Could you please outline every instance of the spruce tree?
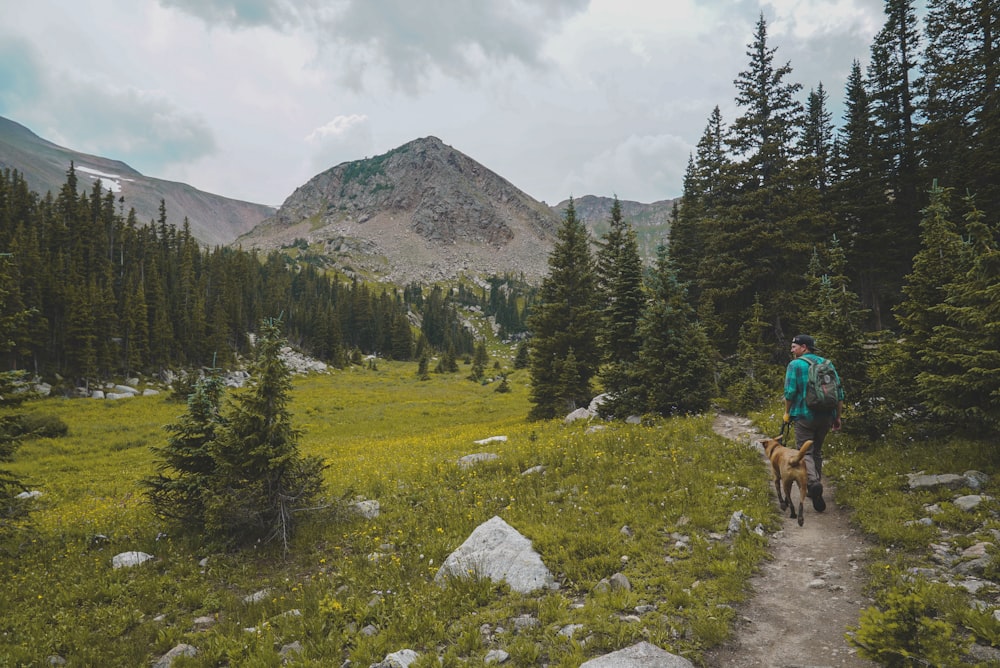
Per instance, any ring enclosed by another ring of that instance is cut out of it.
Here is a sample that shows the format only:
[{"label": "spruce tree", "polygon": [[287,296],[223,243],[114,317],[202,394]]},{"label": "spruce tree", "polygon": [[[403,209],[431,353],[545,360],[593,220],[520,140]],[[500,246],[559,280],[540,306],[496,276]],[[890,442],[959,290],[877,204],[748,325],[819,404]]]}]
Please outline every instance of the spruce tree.
[{"label": "spruce tree", "polygon": [[885,298],[891,305],[898,302],[897,292],[911,260],[919,247],[918,229],[920,202],[916,140],[916,90],[914,79],[920,47],[920,37],[913,0],[887,0],[884,9],[886,17],[885,24],[874,39],[868,71],[869,96],[874,123],[878,165],[877,179],[881,188],[889,193],[891,203],[886,218],[881,224],[885,225],[892,242],[883,249],[880,260],[891,274],[892,285],[887,287]]},{"label": "spruce tree", "polygon": [[299,432],[292,425],[288,404],[291,387],[291,373],[279,355],[285,341],[280,332],[280,322],[268,319],[261,324],[254,349],[248,385],[236,393],[225,414],[225,424],[218,429],[211,448],[217,469],[211,488],[206,496],[206,529],[211,535],[229,543],[242,544],[258,541],[280,540],[286,550],[295,524],[296,512],[308,506],[319,494],[322,483],[322,460],[302,456],[298,450]]},{"label": "spruce tree", "polygon": [[643,342],[638,358],[637,393],[644,395],[644,411],[665,416],[703,412],[708,409],[715,393],[713,349],[687,300],[684,288],[678,281],[666,248],[659,247],[653,284],[653,297],[638,326]]},{"label": "spruce tree", "polygon": [[[27,374],[22,371],[2,371],[0,375],[0,462],[11,462],[21,436],[20,419],[15,409],[32,395],[26,391]],[[18,329],[28,317],[28,311],[23,309],[11,309],[8,300],[12,292],[13,278],[10,273],[10,268],[13,264],[9,256],[3,255],[0,259],[0,353],[6,353],[14,343],[12,333]],[[0,468],[0,533],[4,533],[16,526],[19,520],[25,516],[26,506],[15,496],[26,489],[20,478],[7,469]]]},{"label": "spruce tree", "polygon": [[1000,249],[995,228],[986,224],[983,213],[973,206],[966,217],[966,228],[969,239],[969,268],[944,287],[946,298],[930,309],[942,323],[935,326],[921,354],[922,365],[917,381],[923,403],[935,418],[963,432],[979,436],[994,434],[1000,426],[1000,333],[996,330],[1000,317]]},{"label": "spruce tree", "polygon": [[[572,197],[566,209],[564,220],[557,233],[557,240],[549,257],[549,271],[543,282],[529,322],[532,332],[530,370],[532,380],[530,417],[534,419],[549,419],[590,401],[591,381],[597,371],[600,356],[597,341],[597,291],[590,236],[582,222],[577,219]],[[564,369],[572,357],[572,370]]]},{"label": "spruce tree", "polygon": [[870,327],[877,330],[887,326],[892,314],[883,310],[892,303],[899,280],[897,269],[884,262],[885,249],[893,243],[893,229],[886,222],[889,217],[889,201],[886,196],[884,182],[879,175],[878,154],[875,143],[875,128],[865,80],[860,63],[854,60],[845,90],[845,112],[837,161],[838,180],[832,187],[830,200],[836,223],[832,231],[844,242],[848,266],[846,270],[864,306],[871,312]]},{"label": "spruce tree", "polygon": [[634,229],[623,219],[620,204],[616,196],[612,205],[608,232],[599,240],[596,262],[600,301],[602,305],[601,326],[598,336],[603,361],[601,380],[606,393],[614,394],[625,389],[630,366],[635,364],[641,342],[637,326],[645,304],[642,276],[643,271]]},{"label": "spruce tree", "polygon": [[876,373],[888,381],[882,392],[897,410],[908,409],[921,399],[921,392],[914,392],[912,388],[918,387],[916,380],[922,359],[936,328],[949,324],[941,310],[934,307],[944,302],[947,296],[946,287],[955,282],[969,270],[971,258],[969,249],[951,218],[950,191],[936,186],[930,190],[930,202],[921,221],[921,250],[913,257],[913,270],[906,278],[903,301],[896,307],[895,314],[900,326],[900,341],[893,347],[891,359],[885,361],[886,369]]},{"label": "spruce tree", "polygon": [[197,380],[187,400],[187,411],[175,422],[165,427],[170,435],[165,446],[152,448],[157,463],[157,474],[143,480],[147,495],[157,514],[178,522],[185,529],[199,532],[203,530],[206,522],[206,497],[212,490],[217,481],[217,464],[213,450],[218,430],[225,423],[220,413],[224,390],[223,381],[218,374],[212,373]]},{"label": "spruce tree", "polygon": [[602,305],[600,333],[598,337],[605,363],[631,363],[636,359],[640,342],[637,331],[637,324],[644,306],[645,296],[643,292],[642,275],[643,271],[635,231],[623,217],[619,200],[616,195],[613,201],[609,222],[609,229],[600,239],[596,256],[596,274],[600,300]]},{"label": "spruce tree", "polygon": [[774,372],[774,365],[770,364],[773,347],[766,343],[764,334],[769,326],[764,317],[764,311],[759,299],[755,299],[748,318],[741,325],[739,338],[734,355],[729,358],[720,376],[720,391],[732,411],[745,414],[762,408],[780,385],[780,378]]},{"label": "spruce tree", "polygon": [[475,381],[483,381],[485,374],[485,370],[489,360],[489,356],[484,342],[480,341],[477,345],[474,354],[472,362],[472,367],[469,379]]},{"label": "spruce tree", "polygon": [[730,152],[741,159],[727,168],[722,205],[704,233],[705,253],[699,274],[702,305],[709,305],[723,328],[720,346],[734,349],[741,323],[746,318],[756,295],[760,298],[776,339],[784,340],[784,294],[795,288],[801,283],[801,269],[795,261],[807,259],[811,241],[822,224],[816,214],[819,208],[816,202],[803,203],[803,197],[811,193],[796,166],[797,140],[802,126],[802,106],[795,97],[802,86],[786,81],[792,66],[774,64],[776,49],[768,46],[766,21],[761,15],[748,51],[749,67],[736,78],[737,102],[744,112],[732,123],[727,143]]}]

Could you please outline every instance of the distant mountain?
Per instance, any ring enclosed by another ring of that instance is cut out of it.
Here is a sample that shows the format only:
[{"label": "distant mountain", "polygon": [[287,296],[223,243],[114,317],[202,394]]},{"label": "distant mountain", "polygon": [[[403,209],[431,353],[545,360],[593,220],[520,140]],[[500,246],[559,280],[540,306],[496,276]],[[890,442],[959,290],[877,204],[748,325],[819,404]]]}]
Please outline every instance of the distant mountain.
[{"label": "distant mountain", "polygon": [[[675,200],[668,199],[647,204],[625,200],[620,200],[623,219],[635,228],[640,254],[646,264],[652,264],[655,259],[658,246],[667,244]],[[596,239],[608,231],[613,198],[588,195],[573,200],[577,218],[587,227]],[[565,200],[552,207],[562,219],[569,200]]]},{"label": "distant mountain", "polygon": [[546,275],[548,259],[560,220],[554,209],[535,200],[492,171],[434,137],[420,138],[376,157],[340,164],[319,174],[293,192],[272,217],[236,242],[242,246],[266,249],[295,246],[339,268],[400,283],[446,279],[463,274],[523,273],[530,281]]},{"label": "distant mountain", "polygon": [[70,163],[74,163],[81,191],[89,191],[94,181],[99,178],[104,188],[124,198],[125,212],[134,207],[140,223],[144,224],[158,218],[161,199],[165,202],[169,222],[179,227],[187,217],[195,238],[209,246],[226,245],[274,213],[273,207],[228,198],[198,190],[186,184],[146,177],[123,162],[77,152],[54,144],[37,136],[27,128],[7,118],[0,117],[0,169],[7,168],[20,171],[31,189],[43,195],[48,192],[57,193],[65,183]]}]

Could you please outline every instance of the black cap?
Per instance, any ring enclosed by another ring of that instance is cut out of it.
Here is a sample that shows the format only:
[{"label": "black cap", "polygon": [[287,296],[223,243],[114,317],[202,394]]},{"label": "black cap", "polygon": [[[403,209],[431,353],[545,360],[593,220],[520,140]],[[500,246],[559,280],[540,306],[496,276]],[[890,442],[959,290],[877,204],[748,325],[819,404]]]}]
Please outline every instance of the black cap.
[{"label": "black cap", "polygon": [[792,343],[806,346],[810,351],[815,351],[816,349],[815,341],[813,337],[808,335],[803,334],[799,334],[792,339]]}]

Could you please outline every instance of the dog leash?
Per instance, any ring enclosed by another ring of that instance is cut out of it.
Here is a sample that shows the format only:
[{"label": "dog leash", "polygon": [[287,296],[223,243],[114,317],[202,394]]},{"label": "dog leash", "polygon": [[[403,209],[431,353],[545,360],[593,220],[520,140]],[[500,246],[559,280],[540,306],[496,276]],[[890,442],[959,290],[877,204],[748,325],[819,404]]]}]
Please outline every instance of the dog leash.
[{"label": "dog leash", "polygon": [[783,445],[784,438],[787,432],[788,432],[788,428],[791,423],[790,421],[788,422],[783,422],[780,431],[779,435],[776,440]]}]

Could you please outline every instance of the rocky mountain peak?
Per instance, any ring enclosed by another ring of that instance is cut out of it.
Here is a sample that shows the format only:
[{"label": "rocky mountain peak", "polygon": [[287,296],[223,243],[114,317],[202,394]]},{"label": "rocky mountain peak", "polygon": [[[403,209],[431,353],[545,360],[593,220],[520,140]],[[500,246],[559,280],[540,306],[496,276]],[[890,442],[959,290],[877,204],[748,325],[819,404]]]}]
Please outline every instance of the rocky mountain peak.
[{"label": "rocky mountain peak", "polygon": [[548,206],[535,200],[492,171],[435,137],[423,137],[371,158],[343,163],[316,175],[287,198],[275,215],[239,240],[242,245],[267,249],[304,243],[329,258],[333,264],[397,281],[436,280],[466,273],[523,273],[531,279],[544,275],[560,218]]}]

